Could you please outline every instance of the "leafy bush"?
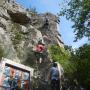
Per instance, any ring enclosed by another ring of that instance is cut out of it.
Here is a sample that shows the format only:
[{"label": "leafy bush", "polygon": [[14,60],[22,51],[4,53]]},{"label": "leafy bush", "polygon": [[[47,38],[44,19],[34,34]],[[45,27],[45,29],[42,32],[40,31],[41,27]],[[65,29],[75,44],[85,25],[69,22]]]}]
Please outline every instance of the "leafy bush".
[{"label": "leafy bush", "polygon": [[[49,47],[49,49],[51,56],[53,60],[59,62],[63,67],[66,73],[67,71],[68,73],[69,66],[69,62],[70,54],[68,50],[66,50],[63,48],[57,45],[53,45]],[[68,68],[67,69],[67,67],[68,67]]]},{"label": "leafy bush", "polygon": [[16,23],[14,23],[11,30],[13,36],[12,37],[13,45],[16,47],[17,44],[19,44],[23,36],[22,32],[21,34],[21,29],[20,25],[19,25]]},{"label": "leafy bush", "polygon": [[57,61],[61,64],[64,69],[65,72],[65,76],[67,76],[67,79],[68,77],[71,82],[72,80],[71,84],[74,80],[75,78],[80,86],[81,85],[89,90],[90,88],[90,45],[86,44],[80,47],[80,48],[75,51],[71,50],[70,48],[69,52],[67,48],[65,51],[65,49],[60,47],[57,45],[53,45],[49,47],[49,50],[51,54],[53,60]]},{"label": "leafy bush", "polygon": [[79,84],[83,85],[85,87],[89,90],[90,88],[90,45],[86,44],[84,45],[77,50],[76,49],[76,53],[72,55],[72,58],[71,58],[74,63],[75,61],[75,64],[76,68],[75,66],[76,70],[74,74],[74,77],[78,80]]}]

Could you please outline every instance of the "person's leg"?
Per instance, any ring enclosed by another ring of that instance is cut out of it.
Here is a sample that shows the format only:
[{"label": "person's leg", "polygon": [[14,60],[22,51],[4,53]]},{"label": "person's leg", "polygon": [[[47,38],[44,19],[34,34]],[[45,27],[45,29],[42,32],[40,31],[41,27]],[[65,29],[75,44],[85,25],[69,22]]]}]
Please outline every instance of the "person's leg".
[{"label": "person's leg", "polygon": [[40,63],[43,63],[44,62],[44,58],[43,53],[40,53]]},{"label": "person's leg", "polygon": [[35,52],[36,62],[37,63],[39,63],[40,54],[37,52]]},{"label": "person's leg", "polygon": [[55,84],[56,84],[56,80],[52,80],[51,83],[51,89],[53,90],[57,90]]},{"label": "person's leg", "polygon": [[46,62],[47,56],[45,52],[44,52],[41,54],[42,62]]},{"label": "person's leg", "polygon": [[57,86],[57,90],[60,90],[60,80],[57,80],[56,82]]}]

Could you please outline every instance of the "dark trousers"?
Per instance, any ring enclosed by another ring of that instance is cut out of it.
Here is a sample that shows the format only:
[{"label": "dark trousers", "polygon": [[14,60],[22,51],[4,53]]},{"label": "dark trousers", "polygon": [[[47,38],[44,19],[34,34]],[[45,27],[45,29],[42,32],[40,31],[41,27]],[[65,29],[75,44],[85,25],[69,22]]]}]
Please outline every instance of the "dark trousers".
[{"label": "dark trousers", "polygon": [[35,52],[35,55],[38,62],[40,58],[44,59],[44,57],[43,53]]},{"label": "dark trousers", "polygon": [[54,79],[52,80],[51,81],[51,86],[52,90],[60,90],[60,80],[56,80]]}]

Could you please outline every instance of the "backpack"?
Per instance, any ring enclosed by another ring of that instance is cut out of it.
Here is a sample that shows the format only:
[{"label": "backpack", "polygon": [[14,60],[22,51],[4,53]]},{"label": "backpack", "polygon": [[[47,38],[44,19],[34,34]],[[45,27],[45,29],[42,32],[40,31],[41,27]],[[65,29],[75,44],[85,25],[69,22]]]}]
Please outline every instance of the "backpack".
[{"label": "backpack", "polygon": [[53,67],[52,69],[51,67],[51,73],[50,71],[51,77],[51,79],[58,79],[59,77],[59,73],[58,69]]}]

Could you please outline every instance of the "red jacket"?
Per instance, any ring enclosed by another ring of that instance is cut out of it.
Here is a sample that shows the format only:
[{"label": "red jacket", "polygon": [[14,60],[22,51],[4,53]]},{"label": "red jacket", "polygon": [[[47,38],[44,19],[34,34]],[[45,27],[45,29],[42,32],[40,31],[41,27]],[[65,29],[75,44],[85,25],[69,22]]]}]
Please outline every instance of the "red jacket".
[{"label": "red jacket", "polygon": [[36,47],[36,52],[43,53],[44,49],[45,51],[45,46],[41,44],[38,44]]}]

